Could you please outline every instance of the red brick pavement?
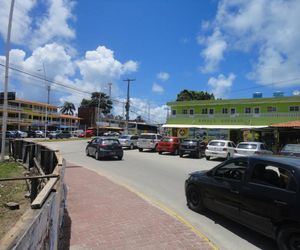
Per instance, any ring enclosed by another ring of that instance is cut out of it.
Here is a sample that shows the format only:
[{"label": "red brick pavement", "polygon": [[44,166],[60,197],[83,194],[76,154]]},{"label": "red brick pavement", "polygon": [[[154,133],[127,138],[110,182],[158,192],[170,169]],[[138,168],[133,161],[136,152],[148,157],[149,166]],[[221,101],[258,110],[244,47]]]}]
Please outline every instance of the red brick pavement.
[{"label": "red brick pavement", "polygon": [[66,169],[65,180],[68,187],[67,208],[71,223],[70,240],[70,249],[109,249],[119,250],[153,249],[157,250],[164,249],[168,249],[172,250],[177,249],[212,249],[208,242],[201,238],[191,230],[184,224],[158,208],[141,198],[136,194],[123,187],[112,182],[106,178],[88,169],[69,165]]}]

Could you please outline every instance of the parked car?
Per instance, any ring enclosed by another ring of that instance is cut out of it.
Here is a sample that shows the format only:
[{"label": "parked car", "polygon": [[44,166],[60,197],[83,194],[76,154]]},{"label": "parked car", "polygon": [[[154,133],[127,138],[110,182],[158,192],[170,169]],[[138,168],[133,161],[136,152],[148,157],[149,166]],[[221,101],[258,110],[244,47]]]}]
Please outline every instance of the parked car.
[{"label": "parked car", "polygon": [[21,131],[22,130],[20,130],[13,131],[15,134],[15,138],[24,138],[28,137],[28,136],[27,132]]},{"label": "parked car", "polygon": [[35,137],[41,138],[45,137],[45,132],[40,130],[36,130],[35,133]]},{"label": "parked car", "polygon": [[279,153],[281,155],[287,156],[291,156],[300,157],[300,144],[286,144]]},{"label": "parked car", "polygon": [[168,152],[177,155],[179,154],[179,150],[180,140],[178,137],[163,137],[159,142],[157,146],[157,151],[160,155],[161,154],[164,152]]},{"label": "parked car", "polygon": [[49,135],[49,139],[53,139],[53,138],[57,139],[70,138],[71,136],[70,132],[68,131],[54,131],[56,132],[51,132]]},{"label": "parked car", "polygon": [[273,153],[273,152],[269,150],[265,144],[261,142],[242,142],[240,143],[239,143],[234,151],[234,157],[247,156],[256,154],[257,155],[272,155]]},{"label": "parked car", "polygon": [[81,134],[85,132],[82,130],[75,130],[70,132],[73,137],[79,137],[80,133]]},{"label": "parked car", "polygon": [[152,133],[142,133],[139,138],[137,144],[137,146],[140,152],[141,152],[145,149],[151,149],[152,151],[156,151],[157,146],[158,142],[162,139],[162,136],[158,134]]},{"label": "parked car", "polygon": [[121,144],[123,148],[124,147],[128,148],[133,149],[137,147],[138,136],[134,135],[122,135],[118,138],[120,143]]},{"label": "parked car", "polygon": [[85,137],[89,137],[96,136],[95,131],[91,129],[89,129],[80,134],[79,135],[78,137],[82,138]]},{"label": "parked car", "polygon": [[35,138],[36,136],[35,131],[31,130],[27,130],[29,131],[26,131],[28,139],[29,138]]},{"label": "parked car", "polygon": [[234,143],[234,142],[226,140],[211,140],[208,144],[206,150],[205,149],[205,154],[206,160],[210,160],[211,157],[215,157],[219,158],[228,159],[232,157],[233,157],[236,146]]},{"label": "parked car", "polygon": [[205,150],[207,143],[199,139],[185,139],[180,143],[179,152],[179,156],[182,157],[186,154],[187,154],[190,156],[196,157],[199,158],[203,157],[205,153]]},{"label": "parked car", "polygon": [[118,139],[114,138],[104,137],[97,137],[92,140],[92,141],[88,142],[88,144],[86,148],[86,155],[89,156],[93,156],[98,160],[100,160],[105,157],[116,157],[119,159],[117,160],[122,160],[123,156],[123,150],[122,146],[118,140]]},{"label": "parked car", "polygon": [[292,158],[276,156],[247,156],[230,159],[224,162],[209,171],[199,171],[192,173],[185,183],[185,191],[187,202],[187,206],[194,211],[201,212],[206,208],[227,217],[260,233],[277,240],[279,249],[299,249],[300,238],[300,162],[297,158]]},{"label": "parked car", "polygon": [[[6,138],[16,138],[16,134],[12,131],[6,131]],[[2,132],[1,135],[2,137]]]}]

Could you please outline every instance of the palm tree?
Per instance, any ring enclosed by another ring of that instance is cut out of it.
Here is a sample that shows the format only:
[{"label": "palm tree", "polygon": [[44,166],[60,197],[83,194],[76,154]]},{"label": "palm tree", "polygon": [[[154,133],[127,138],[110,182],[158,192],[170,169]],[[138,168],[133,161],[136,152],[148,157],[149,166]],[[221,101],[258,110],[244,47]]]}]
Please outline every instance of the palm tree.
[{"label": "palm tree", "polygon": [[62,106],[60,110],[61,112],[61,113],[69,115],[73,115],[75,110],[75,105],[73,103],[65,101],[63,106]]}]

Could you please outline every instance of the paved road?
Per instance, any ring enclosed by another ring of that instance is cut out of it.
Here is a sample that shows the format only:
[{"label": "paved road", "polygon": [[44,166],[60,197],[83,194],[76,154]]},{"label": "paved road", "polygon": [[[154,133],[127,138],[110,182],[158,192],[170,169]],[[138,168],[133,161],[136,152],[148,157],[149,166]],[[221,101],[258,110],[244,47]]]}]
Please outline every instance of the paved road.
[{"label": "paved road", "polygon": [[207,161],[204,159],[179,158],[178,156],[166,155],[161,155],[151,152],[139,152],[136,150],[124,150],[124,157],[123,161],[111,160],[97,161],[93,158],[85,156],[85,151],[86,141],[70,141],[66,142],[52,142],[46,143],[52,147],[61,150],[64,158],[69,162],[89,168],[120,182],[124,183],[142,193],[162,203],[180,215],[207,236],[215,245],[221,249],[276,249],[274,242],[246,228],[213,213],[208,212],[204,215],[199,214],[189,210],[186,206],[184,191],[184,182],[190,172],[203,169],[209,169],[220,163],[217,161]]}]

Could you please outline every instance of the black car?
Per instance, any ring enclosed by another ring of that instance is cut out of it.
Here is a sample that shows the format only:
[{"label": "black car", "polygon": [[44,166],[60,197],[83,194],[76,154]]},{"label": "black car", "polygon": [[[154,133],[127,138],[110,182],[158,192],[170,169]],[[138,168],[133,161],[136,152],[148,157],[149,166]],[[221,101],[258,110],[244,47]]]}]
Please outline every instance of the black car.
[{"label": "black car", "polygon": [[226,161],[208,171],[200,171],[191,173],[185,184],[185,190],[188,207],[193,210],[199,212],[206,208],[225,216],[254,230],[271,238],[276,239],[279,249],[300,249],[300,162],[297,158],[292,158],[276,156],[250,156],[234,158]]},{"label": "black car", "polygon": [[179,152],[179,156],[182,157],[186,154],[190,156],[196,157],[199,158],[203,157],[205,154],[206,145],[208,145],[205,142],[199,139],[185,139],[180,143]]},{"label": "black car", "polygon": [[88,144],[86,148],[86,155],[89,156],[93,156],[98,160],[99,160],[105,157],[109,157],[114,158],[112,157],[117,157],[118,160],[122,160],[123,156],[123,151],[122,146],[119,141],[119,140],[115,138],[105,137],[98,137],[91,140],[93,141],[88,142]]},{"label": "black car", "polygon": [[300,157],[300,144],[286,144],[279,153],[281,155],[287,156],[291,156]]}]

